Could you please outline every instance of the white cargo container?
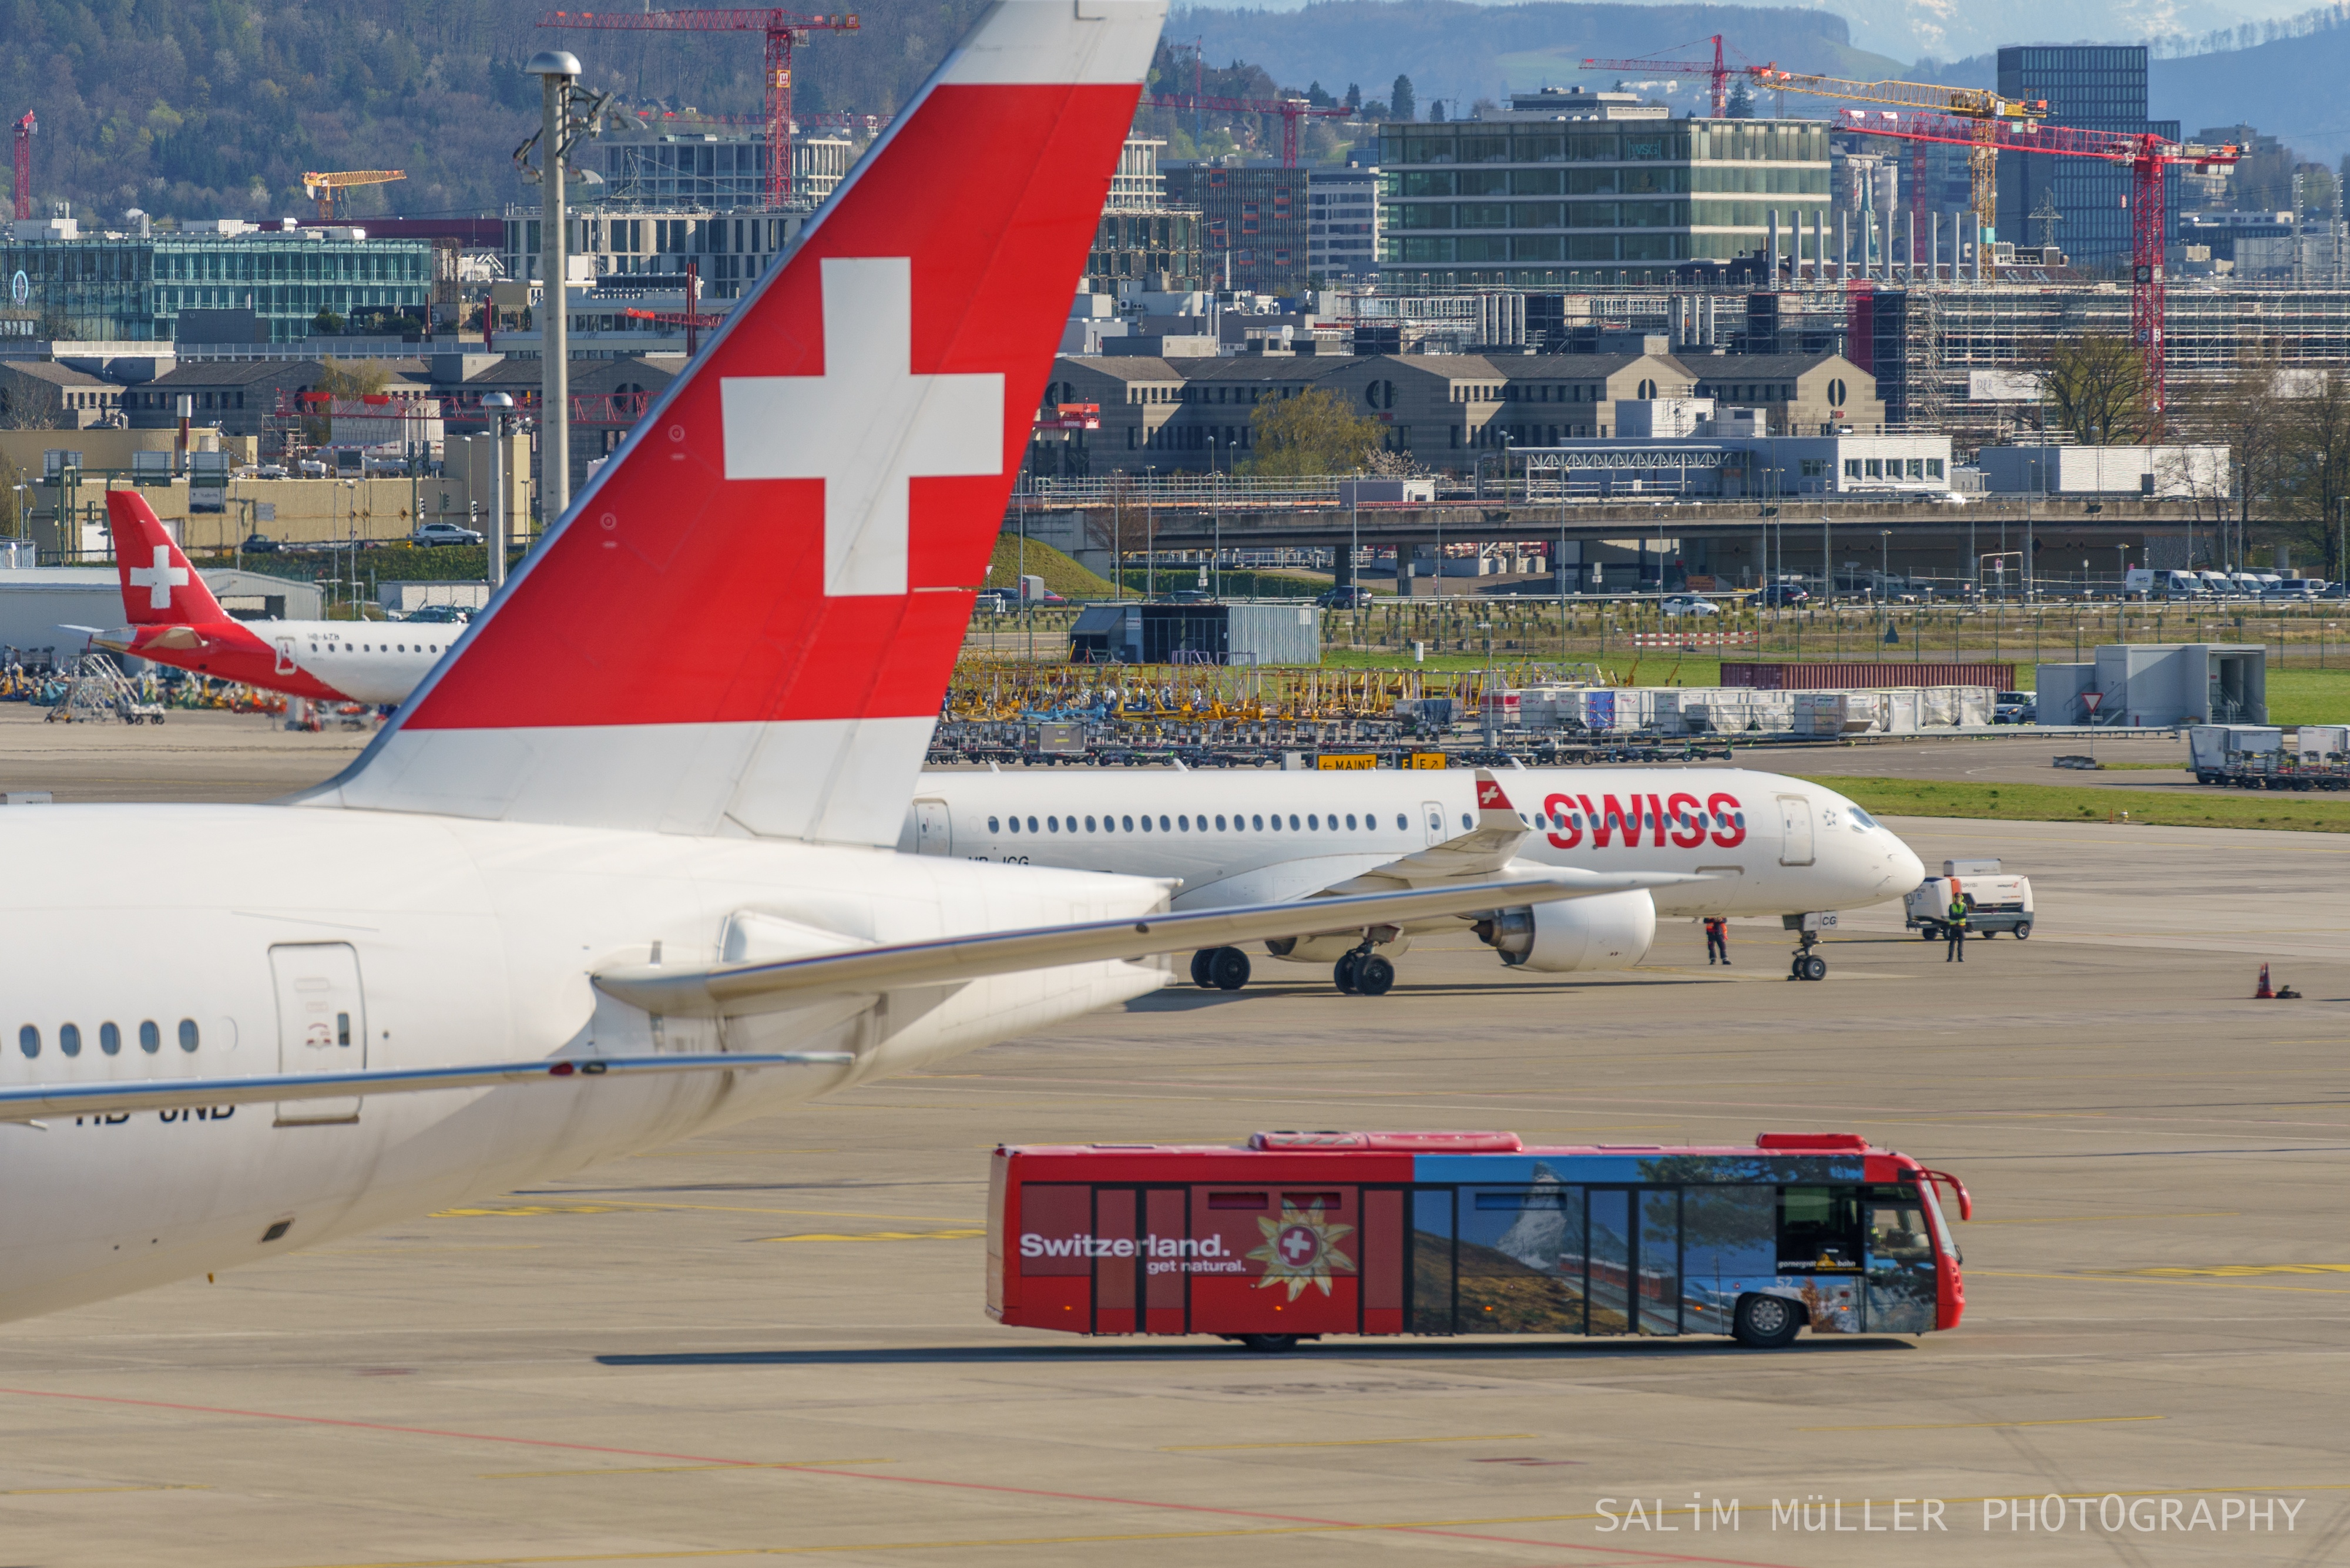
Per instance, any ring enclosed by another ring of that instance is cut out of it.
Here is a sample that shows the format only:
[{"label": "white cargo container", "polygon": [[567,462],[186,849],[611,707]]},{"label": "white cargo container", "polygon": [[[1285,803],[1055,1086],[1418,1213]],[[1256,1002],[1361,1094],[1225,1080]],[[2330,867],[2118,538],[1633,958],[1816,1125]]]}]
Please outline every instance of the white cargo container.
[{"label": "white cargo container", "polygon": [[2305,724],[2299,727],[2297,734],[2297,758],[2302,766],[2317,766],[2342,763],[2350,759],[2350,726]]}]

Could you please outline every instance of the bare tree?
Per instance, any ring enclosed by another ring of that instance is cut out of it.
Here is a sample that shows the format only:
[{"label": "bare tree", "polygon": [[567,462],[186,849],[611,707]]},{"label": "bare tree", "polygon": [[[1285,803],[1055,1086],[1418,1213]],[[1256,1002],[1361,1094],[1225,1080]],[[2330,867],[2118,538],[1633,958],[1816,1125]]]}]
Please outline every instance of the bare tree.
[{"label": "bare tree", "polygon": [[2181,399],[2172,412],[2172,423],[2179,432],[2198,434],[2230,447],[2236,482],[2236,548],[2227,555],[2240,567],[2243,536],[2257,510],[2272,509],[2290,475],[2296,419],[2283,392],[2282,369],[2273,345],[2262,344],[2248,348],[2232,376]]},{"label": "bare tree", "polygon": [[2339,580],[2344,564],[2339,559],[2340,522],[2350,498],[2350,373],[2330,367],[2314,372],[2303,397],[2291,400],[2287,448],[2296,535],[2302,543],[2314,543],[2324,556],[2326,578]]},{"label": "bare tree", "polygon": [[2047,348],[2043,383],[2051,410],[2059,425],[2084,445],[2133,444],[2148,438],[2154,423],[2151,390],[2145,375],[2144,361],[2135,346],[2116,335],[2094,333],[2057,339]]},{"label": "bare tree", "polygon": [[63,410],[62,394],[57,387],[34,376],[0,370],[0,429],[21,430],[42,430],[57,428]]}]

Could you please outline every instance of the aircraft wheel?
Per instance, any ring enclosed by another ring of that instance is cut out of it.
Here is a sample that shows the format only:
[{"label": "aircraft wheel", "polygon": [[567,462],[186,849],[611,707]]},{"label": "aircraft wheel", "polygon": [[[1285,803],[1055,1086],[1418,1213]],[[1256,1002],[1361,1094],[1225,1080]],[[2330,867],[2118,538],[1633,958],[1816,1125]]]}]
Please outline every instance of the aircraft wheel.
[{"label": "aircraft wheel", "polygon": [[1192,954],[1190,964],[1190,972],[1192,984],[1203,988],[1211,988],[1214,984],[1211,969],[1213,954],[1213,950],[1201,950]]},{"label": "aircraft wheel", "polygon": [[1211,984],[1217,989],[1230,992],[1241,990],[1249,981],[1252,966],[1247,954],[1233,946],[1213,950],[1209,971]]},{"label": "aircraft wheel", "polygon": [[1357,989],[1357,971],[1358,954],[1352,950],[1341,956],[1335,965],[1333,976],[1336,988],[1343,994],[1353,994]]},{"label": "aircraft wheel", "polygon": [[1825,959],[1815,954],[1804,955],[1798,961],[1798,969],[1801,978],[1806,981],[1816,981],[1824,980],[1828,968]]},{"label": "aircraft wheel", "polygon": [[1395,971],[1392,962],[1375,953],[1364,955],[1356,965],[1354,978],[1357,990],[1365,995],[1378,996],[1387,993],[1394,984]]}]

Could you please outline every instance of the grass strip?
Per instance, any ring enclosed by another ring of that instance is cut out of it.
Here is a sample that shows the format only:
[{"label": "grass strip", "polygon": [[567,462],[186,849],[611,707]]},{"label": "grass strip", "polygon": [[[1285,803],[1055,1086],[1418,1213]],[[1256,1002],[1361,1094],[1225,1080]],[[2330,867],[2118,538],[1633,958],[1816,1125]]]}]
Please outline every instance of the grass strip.
[{"label": "grass strip", "polygon": [[1842,794],[1873,814],[1951,818],[2095,822],[2119,820],[2124,811],[2132,824],[2350,833],[2350,794],[2241,793],[2163,795],[2140,790],[1858,777],[1821,777],[1809,780]]}]

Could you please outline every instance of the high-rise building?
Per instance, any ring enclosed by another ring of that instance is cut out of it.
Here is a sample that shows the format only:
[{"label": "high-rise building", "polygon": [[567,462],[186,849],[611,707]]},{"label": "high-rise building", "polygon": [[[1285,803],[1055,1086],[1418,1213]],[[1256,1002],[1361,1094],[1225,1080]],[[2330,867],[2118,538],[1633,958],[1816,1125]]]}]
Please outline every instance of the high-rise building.
[{"label": "high-rise building", "polygon": [[1158,158],[1166,144],[1159,139],[1135,137],[1127,139],[1087,261],[1086,287],[1096,293],[1119,293],[1121,284],[1152,292],[1188,292],[1207,287],[1201,245],[1201,215],[1197,208],[1170,203]]},{"label": "high-rise building", "polygon": [[[1999,159],[1996,216],[1997,237],[2021,244],[2039,244],[2044,229],[2076,265],[2094,267],[2126,264],[2132,254],[2131,170],[2099,159],[2003,152]],[[2002,97],[2047,102],[2049,124],[2082,129],[2178,138],[2178,122],[2148,120],[2147,49],[2140,44],[2002,47],[1997,56],[1997,89]],[[2178,176],[2175,165],[2166,172],[2168,212],[2178,210]]]},{"label": "high-rise building", "polygon": [[1307,171],[1308,272],[1326,282],[1374,279],[1377,275],[1378,258],[1378,169],[1352,165],[1344,167],[1315,167]]},{"label": "high-rise building", "polygon": [[[702,133],[653,130],[629,123],[599,139],[602,188],[583,187],[574,196],[616,210],[736,211],[764,206],[769,145],[764,130]],[[812,207],[829,196],[855,161],[856,149],[846,135],[801,135],[792,139],[792,206]]]},{"label": "high-rise building", "polygon": [[1179,163],[1165,166],[1170,200],[1199,210],[1203,226],[1202,262],[1212,285],[1279,296],[1296,297],[1304,293],[1308,274],[1307,170],[1262,161],[1238,166],[1222,162]]},{"label": "high-rise building", "polygon": [[1548,89],[1513,96],[1510,109],[1456,123],[1391,123],[1381,126],[1381,282],[1386,289],[1419,294],[1502,287],[1533,288],[1669,282],[1690,262],[1724,262],[1764,251],[1774,214],[1786,254],[1830,204],[1828,124],[1814,120],[1669,119],[1667,108],[1626,93]]}]

